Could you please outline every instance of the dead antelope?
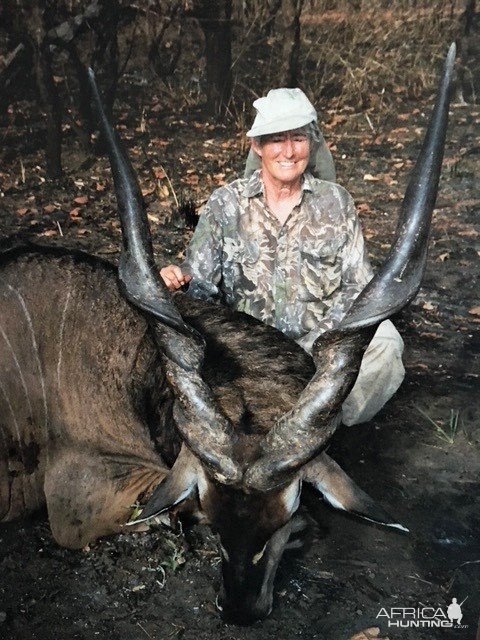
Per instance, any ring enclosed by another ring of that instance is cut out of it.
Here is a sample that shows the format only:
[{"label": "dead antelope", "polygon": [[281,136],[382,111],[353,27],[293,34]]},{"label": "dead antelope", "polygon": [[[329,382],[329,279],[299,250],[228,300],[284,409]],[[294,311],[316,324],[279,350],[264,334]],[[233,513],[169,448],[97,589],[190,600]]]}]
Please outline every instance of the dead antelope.
[{"label": "dead antelope", "polygon": [[135,501],[146,502],[140,521],[176,506],[204,518],[219,535],[222,553],[223,589],[218,601],[226,619],[244,624],[268,615],[272,606],[273,582],[277,566],[292,534],[302,526],[295,517],[303,481],[313,484],[333,506],[393,527],[400,527],[358,487],[323,450],[338,424],[340,407],[356,379],[363,352],[379,323],[404,307],[417,294],[425,264],[427,239],[441,167],[455,52],[451,46],[433,114],[417,165],[408,187],[394,244],[381,269],[356,301],[339,327],[322,335],[314,345],[313,360],[290,339],[246,315],[179,295],[173,300],[160,279],[155,267],[149,230],[136,177],[116,135],[103,112],[93,78],[92,85],[104,137],[109,150],[123,234],[123,248],[118,269],[91,256],[66,250],[33,248],[13,249],[0,256],[0,518],[5,522],[46,504],[53,536],[61,545],[77,549],[101,536],[120,531],[131,516]]}]

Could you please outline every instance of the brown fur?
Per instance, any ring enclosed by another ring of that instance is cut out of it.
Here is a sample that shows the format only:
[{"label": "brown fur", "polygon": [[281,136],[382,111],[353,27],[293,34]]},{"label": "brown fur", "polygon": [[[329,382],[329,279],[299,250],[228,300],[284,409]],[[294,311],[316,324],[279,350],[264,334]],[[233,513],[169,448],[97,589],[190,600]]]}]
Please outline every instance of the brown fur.
[{"label": "brown fur", "polygon": [[[149,494],[165,475],[180,447],[172,417],[172,395],[164,379],[157,353],[143,317],[119,295],[113,267],[85,255],[68,252],[27,250],[3,256],[0,296],[0,517],[7,521],[47,504],[53,536],[64,546],[77,548],[100,536],[118,531],[129,517],[135,500]],[[180,296],[176,301],[187,322],[200,329],[208,341],[203,376],[211,386],[220,407],[242,433],[265,434],[277,418],[290,408],[314,370],[311,360],[302,350],[275,330],[249,317]]]}]

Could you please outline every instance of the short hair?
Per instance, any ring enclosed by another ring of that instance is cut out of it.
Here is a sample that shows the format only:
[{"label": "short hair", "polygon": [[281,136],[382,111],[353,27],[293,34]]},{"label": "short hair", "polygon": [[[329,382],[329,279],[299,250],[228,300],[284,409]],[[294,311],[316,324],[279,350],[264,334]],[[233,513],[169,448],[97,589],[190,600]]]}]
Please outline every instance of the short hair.
[{"label": "short hair", "polygon": [[[312,146],[318,145],[321,140],[321,136],[320,131],[318,125],[316,121],[313,121],[305,125],[294,130],[302,134],[306,135],[310,142]],[[269,139],[281,133],[286,133],[284,132],[278,132],[274,133],[268,134],[252,138],[258,146],[262,146],[267,143]]]}]

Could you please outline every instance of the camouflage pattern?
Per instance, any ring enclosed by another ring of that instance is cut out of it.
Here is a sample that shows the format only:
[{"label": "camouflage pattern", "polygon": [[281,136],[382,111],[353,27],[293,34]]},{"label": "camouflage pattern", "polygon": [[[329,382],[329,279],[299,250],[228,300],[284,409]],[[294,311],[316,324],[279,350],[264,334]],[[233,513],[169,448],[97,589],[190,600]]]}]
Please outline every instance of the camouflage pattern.
[{"label": "camouflage pattern", "polygon": [[282,226],[270,211],[265,200],[260,172],[256,170],[250,179],[239,179],[215,191],[208,201],[189,246],[182,270],[192,276],[189,293],[193,297],[222,303],[234,309],[245,312],[282,331],[308,350],[317,336],[340,321],[356,297],[373,275],[365,250],[360,224],[351,196],[339,185],[314,178],[305,172],[299,203]]}]

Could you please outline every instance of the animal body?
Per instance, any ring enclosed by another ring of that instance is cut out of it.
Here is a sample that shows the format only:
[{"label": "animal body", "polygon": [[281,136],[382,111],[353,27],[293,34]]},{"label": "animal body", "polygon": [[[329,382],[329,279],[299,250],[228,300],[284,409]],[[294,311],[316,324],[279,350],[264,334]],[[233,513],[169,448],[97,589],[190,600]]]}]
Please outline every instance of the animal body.
[{"label": "animal body", "polygon": [[394,245],[383,267],[354,304],[339,328],[322,336],[314,346],[312,359],[288,337],[248,316],[179,295],[172,300],[156,272],[147,222],[136,178],[117,137],[103,113],[93,78],[92,85],[113,171],[124,240],[119,269],[85,254],[55,249],[16,248],[0,256],[0,519],[11,520],[46,504],[53,536],[61,545],[76,549],[99,537],[120,531],[130,519],[134,503],[146,503],[139,522],[178,504],[209,523],[218,534],[222,553],[223,586],[219,601],[225,619],[245,624],[266,616],[271,611],[275,571],[291,536],[303,526],[295,515],[303,482],[310,482],[337,508],[345,509],[390,526],[401,527],[379,507],[322,451],[338,424],[341,404],[355,380],[363,353],[378,323],[406,305],[418,290],[425,261],[430,216],[435,199],[443,149],[454,55],[450,50],[436,106],[419,161],[407,193]]},{"label": "animal body", "polygon": [[[146,320],[119,294],[114,266],[87,255],[55,249],[26,248],[4,253],[1,260],[0,310],[1,360],[2,452],[0,513],[3,520],[13,519],[47,503],[52,531],[59,544],[78,549],[97,537],[117,531],[131,515],[132,506],[141,494],[148,494],[163,479],[179,452],[181,441],[173,425],[173,394],[166,381],[161,361]],[[234,313],[224,307],[217,308],[213,317],[210,305],[181,295],[176,300],[184,318],[207,338],[207,349],[203,374],[224,413],[235,423],[245,422],[252,433],[265,434],[278,417],[289,410],[315,370],[310,356],[279,332],[243,314]]]}]

